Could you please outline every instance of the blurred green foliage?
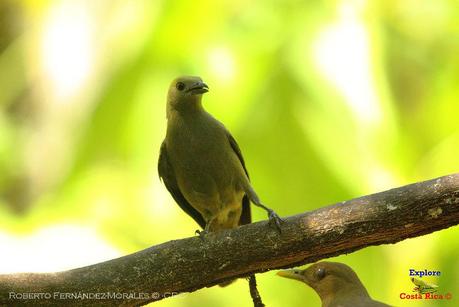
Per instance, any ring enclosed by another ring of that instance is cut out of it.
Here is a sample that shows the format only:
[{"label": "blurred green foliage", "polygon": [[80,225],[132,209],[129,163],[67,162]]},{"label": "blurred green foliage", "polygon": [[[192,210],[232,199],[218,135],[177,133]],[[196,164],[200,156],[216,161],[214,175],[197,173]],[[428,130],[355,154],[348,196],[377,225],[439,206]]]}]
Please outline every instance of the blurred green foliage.
[{"label": "blurred green foliage", "polygon": [[[16,259],[11,265],[18,270],[25,267],[15,254],[20,250],[1,246],[6,242],[19,242],[52,225],[72,225],[99,234],[101,242],[125,254],[165,241],[193,235],[197,225],[176,206],[157,177],[156,166],[159,148],[165,132],[165,95],[170,81],[179,74],[200,75],[212,89],[204,98],[204,106],[230,129],[241,147],[256,190],[265,202],[283,216],[295,214],[351,198],[458,171],[459,133],[458,117],[459,111],[459,11],[456,1],[308,1],[121,1],[101,2],[77,1],[0,1],[0,250],[0,262]],[[459,231],[457,227],[394,245],[368,248],[336,259],[354,268],[374,298],[395,305],[430,306],[457,306],[459,266]],[[270,272],[259,276],[259,290],[268,306],[319,306],[319,300],[315,293],[304,285],[279,278]],[[159,306],[248,306],[250,302],[246,281],[240,280],[226,288],[213,287],[159,302]],[[399,299],[400,292],[411,292],[408,268],[442,270],[442,277],[435,281],[442,291],[453,293],[453,301],[406,302]],[[254,220],[266,219],[265,213],[254,208]],[[72,248],[91,250],[91,246],[78,246],[83,241],[75,241]],[[70,247],[68,265],[74,264],[71,255],[77,256]],[[55,243],[56,250],[48,250],[51,259],[60,245]],[[36,270],[44,268],[37,260]]]}]

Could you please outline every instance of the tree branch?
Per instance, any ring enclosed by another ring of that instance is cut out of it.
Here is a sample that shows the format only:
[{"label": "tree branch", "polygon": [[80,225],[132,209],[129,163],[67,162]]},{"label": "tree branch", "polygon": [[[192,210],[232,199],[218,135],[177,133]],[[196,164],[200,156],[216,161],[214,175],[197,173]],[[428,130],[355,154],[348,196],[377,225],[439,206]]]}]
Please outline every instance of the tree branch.
[{"label": "tree branch", "polygon": [[0,275],[0,305],[32,304],[37,305],[69,304],[76,305],[140,305],[167,297],[177,293],[194,291],[204,287],[209,287],[234,278],[275,269],[296,266],[345,253],[349,253],[368,246],[399,242],[404,239],[419,236],[459,224],[459,173],[432,180],[418,183],[355,199],[286,218],[282,226],[282,235],[267,225],[266,221],[246,225],[233,230],[210,233],[202,239],[194,237],[171,241],[116,259],[77,269],[55,273],[28,273]]}]

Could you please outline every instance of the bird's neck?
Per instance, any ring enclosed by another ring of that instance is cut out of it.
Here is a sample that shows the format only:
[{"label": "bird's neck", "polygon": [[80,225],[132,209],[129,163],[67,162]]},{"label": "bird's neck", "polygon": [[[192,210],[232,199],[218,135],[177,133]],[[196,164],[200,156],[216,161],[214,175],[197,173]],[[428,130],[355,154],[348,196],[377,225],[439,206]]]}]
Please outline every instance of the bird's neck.
[{"label": "bird's neck", "polygon": [[179,115],[181,117],[197,116],[195,114],[204,112],[204,109],[202,105],[200,95],[190,97],[187,101],[183,101],[176,103],[167,103],[167,118],[170,119],[175,116]]},{"label": "bird's neck", "polygon": [[347,301],[360,300],[364,300],[371,299],[366,289],[362,286],[355,286],[351,287],[351,286],[347,287],[341,287],[332,291],[325,292],[323,293],[319,293],[322,302],[322,306],[350,306]]}]

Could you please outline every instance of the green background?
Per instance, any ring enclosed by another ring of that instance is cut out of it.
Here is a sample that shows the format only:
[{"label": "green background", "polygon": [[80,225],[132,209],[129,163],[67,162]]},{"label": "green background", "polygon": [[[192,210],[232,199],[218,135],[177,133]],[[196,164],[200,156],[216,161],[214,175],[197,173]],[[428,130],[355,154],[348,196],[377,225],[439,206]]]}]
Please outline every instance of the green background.
[{"label": "green background", "polygon": [[[165,133],[165,97],[170,81],[178,75],[188,74],[201,76],[211,89],[203,98],[206,109],[223,122],[236,138],[244,154],[254,187],[264,202],[282,216],[292,215],[341,201],[418,181],[458,172],[459,132],[459,7],[457,1],[412,0],[400,1],[241,1],[23,1],[1,0],[0,8],[0,272],[65,270],[128,254],[165,241],[192,236],[197,226],[174,203],[157,176],[156,165],[160,145]],[[430,306],[458,306],[459,292],[459,228],[453,228],[396,244],[368,248],[334,259],[352,266],[374,298],[393,305]],[[277,277],[273,271],[258,275],[259,289],[267,306],[319,306],[320,302],[313,290],[298,282]],[[239,280],[227,288],[212,287],[158,302],[155,306],[247,306],[251,304],[246,280]],[[413,289],[408,274],[409,268],[440,270],[443,276],[426,280],[439,285],[439,293],[453,293],[452,301],[401,301],[398,296]],[[254,207],[253,220],[266,219],[265,212]]]}]

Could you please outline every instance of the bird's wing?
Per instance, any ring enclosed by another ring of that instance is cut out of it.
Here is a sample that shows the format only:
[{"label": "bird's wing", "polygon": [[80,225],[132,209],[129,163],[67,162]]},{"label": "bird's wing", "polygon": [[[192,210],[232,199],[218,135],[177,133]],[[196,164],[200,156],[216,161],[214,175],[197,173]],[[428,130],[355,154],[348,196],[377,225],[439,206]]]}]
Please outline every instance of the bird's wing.
[{"label": "bird's wing", "polygon": [[181,208],[183,210],[190,216],[204,229],[206,224],[205,220],[199,212],[194,208],[190,204],[185,198],[180,190],[176,180],[174,171],[172,166],[169,161],[165,141],[161,144],[160,154],[158,162],[158,172],[160,177],[164,183],[167,189],[171,194],[174,199]]},{"label": "bird's wing", "polygon": [[236,141],[232,135],[228,132],[227,133],[228,139],[231,147],[235,153],[238,157],[248,178],[250,177],[246,168],[244,159],[242,155],[242,153]]},{"label": "bird's wing", "polygon": [[[242,202],[242,211],[241,216],[239,221],[239,225],[242,225],[251,223],[251,212],[250,201],[247,195],[244,195]],[[232,135],[228,132],[227,133],[228,139],[231,147],[239,159],[240,162],[243,167],[243,168],[248,179],[250,179],[249,176],[248,172],[246,168],[244,159],[242,155],[242,153],[236,141]]]}]

